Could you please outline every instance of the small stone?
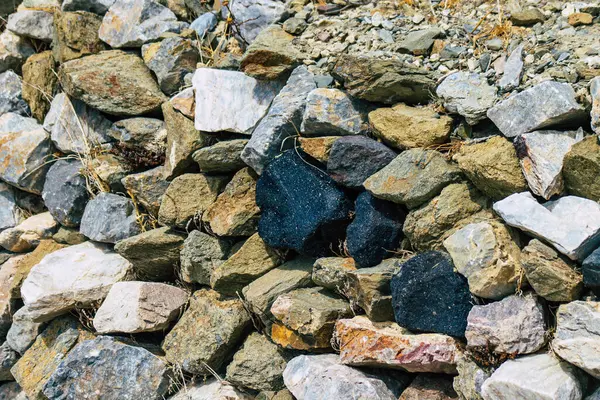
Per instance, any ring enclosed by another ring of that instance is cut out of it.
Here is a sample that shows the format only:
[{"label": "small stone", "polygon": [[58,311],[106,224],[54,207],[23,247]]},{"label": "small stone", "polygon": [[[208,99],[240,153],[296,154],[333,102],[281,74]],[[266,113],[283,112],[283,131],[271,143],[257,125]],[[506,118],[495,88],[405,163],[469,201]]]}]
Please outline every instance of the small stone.
[{"label": "small stone", "polygon": [[318,161],[326,165],[328,161],[330,154],[331,149],[333,145],[337,140],[341,138],[340,136],[325,136],[323,137],[307,138],[299,137],[298,140],[300,147],[304,152]]},{"label": "small stone", "polygon": [[542,22],[546,19],[544,14],[538,8],[530,7],[521,10],[512,12],[511,15],[511,22],[516,26],[532,26],[538,23]]},{"label": "small stone", "polygon": [[0,379],[3,381],[9,381],[14,379],[10,371],[19,358],[19,355],[7,345],[6,341],[0,347]]},{"label": "small stone", "polygon": [[194,119],[195,111],[195,91],[193,87],[190,87],[183,90],[177,94],[172,97],[169,102],[174,109],[182,114],[186,117],[190,119]]},{"label": "small stone", "polygon": [[109,243],[115,243],[119,241],[138,234],[140,230],[134,205],[132,201],[125,197],[109,193],[102,192],[93,199],[89,201],[86,207],[81,220],[80,232],[90,239],[98,242]]},{"label": "small stone", "polygon": [[214,270],[228,258],[230,252],[231,246],[230,242],[204,233],[194,229],[185,240],[181,249],[180,255],[181,265],[181,277],[184,282],[191,283],[195,282],[204,285],[209,285],[211,276]]},{"label": "small stone", "polygon": [[402,394],[398,400],[448,400],[457,399],[458,397],[452,386],[452,379],[450,378],[432,375],[422,374],[416,377],[411,384]]},{"label": "small stone", "polygon": [[135,333],[160,331],[166,329],[171,321],[175,320],[179,315],[181,308],[187,303],[188,293],[182,289],[161,283],[141,282],[118,282],[112,286],[101,306],[96,313],[93,322],[94,327],[99,334],[114,333],[126,333],[131,334]]},{"label": "small stone", "polygon": [[229,173],[239,171],[246,165],[242,159],[242,152],[248,143],[248,139],[235,139],[220,141],[213,145],[202,148],[193,153],[192,157],[199,166],[202,173]]},{"label": "small stone", "polygon": [[596,201],[600,201],[600,183],[597,178],[600,173],[600,144],[596,136],[590,136],[577,143],[573,144],[569,152],[565,155],[563,165],[562,173],[567,191],[574,195],[584,197]]},{"label": "small stone", "polygon": [[108,132],[108,135],[126,147],[140,153],[146,152],[150,155],[160,156],[166,152],[167,128],[165,122],[158,119],[152,118],[137,117],[118,121],[113,124]]},{"label": "small stone", "polygon": [[318,88],[310,92],[306,100],[306,107],[300,129],[300,132],[307,136],[315,136],[327,134],[346,135],[354,135],[365,134],[368,130],[365,106],[353,99],[344,92],[338,89]]},{"label": "small stone", "polygon": [[[241,25],[238,33],[243,41],[250,44],[254,41],[261,31],[269,25],[278,21],[284,13],[285,9],[285,5],[280,2],[272,0],[240,0],[233,3],[230,8],[230,12],[234,15],[241,21],[246,21]],[[225,10],[221,11],[226,14]]]},{"label": "small stone", "polygon": [[57,88],[57,78],[55,72],[55,61],[51,51],[46,51],[30,56],[23,66],[23,94],[24,98],[28,103],[32,112],[32,116],[41,121],[43,120],[50,108],[50,100]]},{"label": "small stone", "polygon": [[458,114],[465,117],[468,124],[474,125],[486,118],[486,112],[493,106],[496,99],[496,88],[489,85],[486,78],[482,75],[475,73],[457,72],[450,75],[437,87],[436,92],[439,97],[443,100],[445,108],[451,113]]},{"label": "small stone", "polygon": [[600,77],[594,77],[590,82],[590,94],[592,98],[591,120],[591,124],[592,130],[596,133],[600,133]]},{"label": "small stone", "polygon": [[160,166],[149,170],[135,174],[128,175],[120,181],[125,189],[138,203],[144,207],[146,211],[154,217],[158,216],[159,211],[162,199],[170,183],[164,177],[164,167]]},{"label": "small stone", "polygon": [[499,80],[499,88],[503,91],[510,91],[519,87],[520,83],[523,73],[523,61],[522,56],[524,45],[520,45],[512,51],[505,64],[503,77]]},{"label": "small stone", "polygon": [[267,80],[274,80],[283,76],[294,68],[300,61],[301,55],[292,44],[293,36],[288,33],[279,25],[271,25],[260,32],[253,42],[247,49],[241,62],[241,70],[248,75],[258,79]]},{"label": "small stone", "polygon": [[32,10],[26,9],[10,14],[5,28],[20,36],[39,40],[47,42],[51,42],[54,34],[54,17],[52,13],[44,11]]},{"label": "small stone", "polygon": [[125,190],[121,181],[125,177],[132,172],[132,167],[124,157],[109,153],[101,153],[94,156],[91,161],[90,166],[91,171],[99,178],[100,184],[99,190],[119,192],[123,193]]},{"label": "small stone", "polygon": [[387,144],[395,148],[402,149],[420,147],[428,147],[444,143],[448,141],[452,126],[453,120],[447,116],[441,116],[429,109],[423,108],[410,107],[403,104],[398,104],[391,108],[380,108],[369,113],[369,119],[374,135],[382,140]]},{"label": "small stone", "polygon": [[343,293],[347,286],[348,277],[348,273],[357,269],[353,258],[332,257],[325,257],[316,260],[313,266],[312,281],[317,285],[334,291],[339,293]]},{"label": "small stone", "polygon": [[545,81],[527,89],[500,102],[488,110],[487,115],[506,137],[512,138],[524,133],[540,130],[558,125],[564,126],[575,125],[586,116],[582,106],[577,103],[574,91],[570,84],[551,81]]},{"label": "small stone", "polygon": [[410,53],[414,55],[427,55],[433,45],[434,39],[442,35],[442,31],[436,27],[434,28],[425,29],[408,33],[406,37],[402,41],[398,43],[398,51],[402,53]]},{"label": "small stone", "polygon": [[86,206],[90,196],[88,190],[86,179],[82,174],[83,166],[79,160],[73,159],[66,159],[62,160],[58,160],[52,165],[47,174],[42,195],[45,204],[53,218],[59,223],[64,226],[71,227],[78,227],[81,221]]},{"label": "small stone", "polygon": [[468,358],[463,356],[464,357],[458,357],[456,367],[459,375],[454,378],[453,387],[461,400],[484,400],[481,393],[483,383],[489,378],[490,374],[475,362]]},{"label": "small stone", "polygon": [[454,160],[458,162],[458,166],[480,191],[494,199],[502,199],[512,194],[524,191],[528,188],[519,163],[515,149],[510,141],[500,136],[495,136],[485,142],[462,146],[459,152],[454,156]]},{"label": "small stone", "polygon": [[568,16],[568,23],[572,26],[576,27],[584,25],[591,25],[593,22],[593,18],[594,18],[591,14],[587,13],[574,13]]},{"label": "small stone", "polygon": [[208,32],[214,29],[218,25],[218,20],[215,14],[211,12],[206,12],[201,15],[193,21],[190,25],[190,29],[193,29],[197,34],[200,39],[205,38]]},{"label": "small stone", "polygon": [[[98,31],[102,22],[102,17],[93,13],[85,11],[80,11],[76,12],[54,12],[54,25],[55,33],[53,43],[53,55],[57,62],[61,64],[68,61],[92,54],[96,54],[108,48],[98,37]],[[65,0],[62,7],[64,8],[69,0]]]},{"label": "small stone", "polygon": [[27,58],[36,53],[36,52],[29,40],[13,33],[7,29],[0,34],[0,73],[9,70],[13,70],[19,73],[23,64]]},{"label": "small stone", "polygon": [[8,228],[13,228],[21,222],[21,212],[16,202],[15,192],[12,187],[0,181],[0,232]]},{"label": "small stone", "polygon": [[152,229],[128,238],[118,241],[115,247],[115,251],[123,257],[131,262],[134,272],[138,278],[146,280],[159,281],[165,281],[173,279],[175,275],[175,267],[180,259],[180,249],[186,236],[173,231],[167,227]]},{"label": "small stone", "polygon": [[62,244],[75,245],[80,244],[88,240],[87,238],[78,231],[79,230],[64,227],[60,227],[57,232],[53,235],[52,239],[56,242]]},{"label": "small stone", "polygon": [[523,250],[522,263],[528,281],[532,288],[542,297],[550,301],[573,301],[580,297],[583,287],[583,280],[582,275],[574,270],[574,266],[561,259],[553,249],[534,238]]},{"label": "small stone", "polygon": [[415,208],[440,193],[447,185],[460,179],[461,175],[460,170],[444,158],[442,154],[434,150],[410,149],[402,153],[384,168],[367,179],[364,183],[365,189],[378,198],[406,205],[410,208]]},{"label": "small stone", "polygon": [[14,72],[9,70],[0,74],[0,115],[7,113],[16,113],[25,116],[29,115],[30,110],[28,103],[24,99],[22,93],[22,87],[21,78]]},{"label": "small stone", "polygon": [[183,314],[175,326],[166,336],[162,344],[167,360],[171,363],[180,365],[184,371],[196,374],[208,375],[209,371],[206,366],[214,370],[219,370],[225,361],[243,338],[244,334],[250,326],[250,318],[241,300],[235,299],[221,299],[219,294],[215,291],[203,289],[196,292],[191,297],[189,307]]},{"label": "small stone", "polygon": [[6,335],[6,342],[13,350],[22,355],[28,350],[46,325],[43,323],[34,322],[28,319],[27,308],[20,308],[12,317],[12,323]]},{"label": "small stone", "polygon": [[50,238],[56,230],[58,225],[49,212],[45,212],[30,217],[26,219],[18,225],[13,228],[8,228],[0,233],[0,246],[12,252],[16,252],[20,253],[29,251],[38,246],[42,239]]},{"label": "small stone", "polygon": [[595,250],[583,261],[582,266],[583,280],[585,287],[589,288],[596,292],[600,289],[600,248]]},{"label": "small stone", "polygon": [[175,395],[169,398],[169,400],[253,400],[250,396],[237,390],[234,386],[222,380],[218,380],[211,378],[199,384],[193,385],[188,385]]},{"label": "small stone", "polygon": [[80,11],[78,10],[86,11],[100,15],[104,15],[108,10],[115,2],[117,0],[63,0],[62,7],[62,11]]},{"label": "small stone", "polygon": [[294,35],[301,35],[306,29],[308,25],[304,19],[293,17],[295,18],[290,18],[286,20],[283,24],[283,29],[288,33]]}]

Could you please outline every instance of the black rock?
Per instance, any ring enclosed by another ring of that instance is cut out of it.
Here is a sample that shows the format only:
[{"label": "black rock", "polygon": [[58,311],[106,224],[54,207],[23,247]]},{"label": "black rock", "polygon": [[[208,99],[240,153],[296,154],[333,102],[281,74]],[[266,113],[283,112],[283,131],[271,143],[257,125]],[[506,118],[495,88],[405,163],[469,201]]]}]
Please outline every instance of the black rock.
[{"label": "black rock", "polygon": [[346,136],[335,141],[331,149],[329,159],[327,165],[327,170],[334,180],[347,187],[354,189],[361,189],[364,181],[372,175],[377,172],[391,162],[397,155],[395,152],[383,144],[367,137],[363,136]]},{"label": "black rock", "polygon": [[306,161],[309,157],[298,150],[291,149],[276,158],[267,166],[258,180],[256,191],[256,202],[262,213],[259,225],[259,235],[270,246],[276,248],[292,249],[309,256],[318,256],[330,254],[331,249],[337,249],[343,239],[353,205],[346,195],[327,174]]},{"label": "black rock", "polygon": [[73,159],[63,159],[55,162],[49,170],[46,176],[46,179],[42,193],[42,197],[49,211],[55,220],[64,226],[71,227],[76,227],[80,224],[89,196],[86,185],[86,180],[81,174],[82,165],[80,161]]},{"label": "black rock", "polygon": [[583,281],[585,286],[591,289],[596,292],[600,292],[600,247],[594,251],[583,261],[582,265]]},{"label": "black rock", "polygon": [[397,249],[402,237],[402,230],[405,214],[397,204],[376,198],[367,192],[363,192],[358,197],[355,203],[355,219],[347,228],[347,247],[350,254],[354,259],[357,267],[361,268],[373,266],[378,264],[387,256],[391,256],[389,251]]},{"label": "black rock", "polygon": [[401,326],[413,331],[440,333],[458,337],[464,337],[468,315],[473,305],[466,278],[454,272],[452,258],[447,253],[436,251],[430,251],[418,255],[403,264],[391,282],[392,301],[396,322]]}]

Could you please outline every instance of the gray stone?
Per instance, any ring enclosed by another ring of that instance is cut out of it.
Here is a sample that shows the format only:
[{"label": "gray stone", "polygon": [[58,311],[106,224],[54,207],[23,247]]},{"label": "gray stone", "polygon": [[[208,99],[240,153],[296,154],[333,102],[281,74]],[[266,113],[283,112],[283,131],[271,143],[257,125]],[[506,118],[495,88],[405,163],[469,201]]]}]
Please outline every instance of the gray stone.
[{"label": "gray stone", "polygon": [[11,112],[25,116],[29,114],[29,107],[22,96],[22,86],[21,79],[14,71],[7,71],[0,74],[0,115]]},{"label": "gray stone", "polygon": [[87,11],[67,12],[62,12],[56,11],[54,15],[54,20],[55,34],[52,45],[52,51],[53,57],[58,63],[62,63],[106,50],[108,46],[98,38],[98,30],[102,22],[102,17],[96,14]]},{"label": "gray stone", "polygon": [[52,13],[44,11],[32,10],[22,10],[9,15],[6,27],[9,30],[18,35],[47,42],[51,42],[54,34],[54,17]]},{"label": "gray stone", "polygon": [[[230,8],[232,13],[238,21],[244,21],[240,26],[239,34],[245,43],[252,43],[261,31],[269,25],[279,20],[285,12],[285,5],[281,2],[273,0],[238,0],[231,4]],[[223,10],[223,14],[227,14],[227,10]]]},{"label": "gray stone", "polygon": [[193,230],[188,236],[184,242],[180,255],[181,265],[181,279],[185,282],[191,283],[195,282],[204,285],[210,285],[210,277],[215,269],[220,265],[225,262],[229,255],[232,242],[211,236],[198,230]]},{"label": "gray stone", "polygon": [[283,24],[283,29],[288,33],[295,35],[299,35],[303,33],[306,29],[308,25],[304,19],[295,17],[294,18],[290,18],[286,20]]},{"label": "gray stone", "polygon": [[300,130],[304,136],[343,135],[352,135],[365,134],[368,130],[367,116],[366,109],[358,101],[353,99],[346,93],[338,89],[318,88],[310,92],[306,100],[306,105]]},{"label": "gray stone", "polygon": [[442,100],[447,111],[464,116],[469,124],[474,125],[486,118],[486,112],[493,106],[496,99],[496,89],[489,85],[485,76],[476,73],[458,72],[450,75],[437,87],[436,93]]},{"label": "gray stone", "polygon": [[158,119],[152,118],[136,117],[115,122],[108,131],[108,135],[127,147],[140,152],[146,152],[155,155],[162,155],[165,153],[167,136],[167,131],[165,122]]},{"label": "gray stone", "polygon": [[92,340],[85,341],[73,348],[63,360],[45,385],[43,391],[45,396],[56,399],[79,398],[115,400],[120,399],[160,399],[167,393],[169,386],[168,366],[163,360],[143,348],[132,346],[117,342],[114,338],[106,336],[100,336]]},{"label": "gray stone", "polygon": [[217,26],[218,20],[215,14],[211,12],[206,12],[194,20],[190,25],[190,29],[193,29],[197,34],[200,39],[204,38],[208,32],[212,30]]},{"label": "gray stone", "polygon": [[0,232],[8,228],[12,228],[19,224],[21,220],[21,214],[16,201],[14,189],[10,186],[0,181]]},{"label": "gray stone", "polygon": [[194,152],[193,157],[194,161],[199,165],[201,172],[208,173],[229,173],[238,171],[246,165],[240,155],[248,143],[248,139],[234,139],[230,140],[220,141],[211,146],[205,147]]},{"label": "gray stone", "polygon": [[34,342],[45,326],[44,323],[35,322],[29,319],[29,315],[26,308],[20,308],[12,317],[12,323],[6,337],[6,342],[12,349],[20,354],[24,354],[27,350]]},{"label": "gray stone", "polygon": [[342,292],[354,304],[362,308],[370,319],[376,322],[394,320],[394,315],[392,307],[392,298],[390,288],[390,283],[393,275],[399,268],[397,259],[387,259],[377,266],[368,268],[360,268],[354,271],[348,271],[346,274],[345,285]]},{"label": "gray stone", "polygon": [[348,274],[357,269],[355,262],[352,258],[332,257],[324,257],[316,260],[313,266],[312,281],[317,285],[344,294],[348,287]]},{"label": "gray stone", "polygon": [[519,87],[521,79],[523,72],[523,68],[524,64],[523,61],[522,56],[524,45],[520,45],[514,49],[508,58],[505,64],[503,77],[499,80],[499,88],[503,91],[507,92],[515,89]]},{"label": "gray stone", "polygon": [[51,237],[56,230],[58,225],[49,212],[45,212],[31,216],[15,227],[6,229],[0,233],[0,246],[12,252],[27,252],[38,246],[40,240]]},{"label": "gray stone", "polygon": [[117,0],[63,0],[62,5],[62,11],[85,11],[95,13],[100,15],[104,15],[108,10],[115,2]]},{"label": "gray stone", "polygon": [[595,133],[600,133],[600,77],[596,77],[590,81],[590,92],[592,99],[591,121],[591,125],[592,129]]},{"label": "gray stone", "polygon": [[491,375],[472,360],[464,356],[458,357],[456,366],[458,374],[454,379],[453,385],[454,389],[461,400],[484,400],[481,393],[483,384],[487,378]]},{"label": "gray stone", "polygon": [[120,181],[128,194],[134,198],[136,202],[143,206],[147,212],[156,218],[158,214],[162,198],[170,183],[164,177],[164,167],[160,166],[149,170],[135,174],[128,175]]},{"label": "gray stone", "polygon": [[20,72],[22,66],[28,57],[36,53],[36,52],[29,40],[15,34],[8,30],[4,30],[0,35],[0,72],[4,72],[11,69],[17,72]]},{"label": "gray stone", "polygon": [[574,196],[567,196],[543,205],[538,203],[529,192],[514,194],[493,204],[494,211],[509,225],[520,229],[551,244],[559,251],[574,260],[582,260],[600,244],[600,204],[594,201]]},{"label": "gray stone", "polygon": [[502,101],[488,110],[487,115],[506,137],[514,137],[524,133],[539,130],[557,125],[567,125],[576,124],[586,117],[584,108],[577,103],[574,91],[570,84],[551,81],[545,81],[510,97]]},{"label": "gray stone", "polygon": [[134,205],[132,201],[125,197],[103,192],[99,194],[93,199],[89,201],[86,207],[81,221],[80,232],[92,240],[107,243],[115,243],[119,241],[138,234],[140,230]]},{"label": "gray stone", "polygon": [[[213,69],[209,68],[200,68],[195,73],[193,79],[193,85],[196,92],[196,106],[195,125],[196,129],[206,132],[218,132],[223,131],[246,134],[250,134],[259,121],[264,117],[271,103],[283,85],[278,81],[259,81],[240,72]],[[229,110],[238,110],[232,114]]]},{"label": "gray stone", "polygon": [[273,100],[268,112],[255,128],[249,141],[242,153],[242,160],[260,174],[266,165],[282,150],[291,147],[293,143],[285,138],[297,135],[297,130],[301,125],[308,94],[316,87],[313,74],[309,72],[305,66],[300,66],[293,71],[285,86]]},{"label": "gray stone", "polygon": [[442,35],[442,32],[438,27],[421,30],[408,33],[404,39],[398,44],[398,51],[402,53],[411,53],[415,55],[427,55],[433,44],[436,38]]},{"label": "gray stone", "polygon": [[186,387],[181,390],[175,395],[169,398],[169,400],[252,400],[253,397],[237,390],[234,386],[222,380],[218,380],[211,378],[200,383]]},{"label": "gray stone", "polygon": [[14,379],[10,370],[15,365],[19,358],[19,354],[15,351],[5,342],[0,346],[0,381],[9,381]]},{"label": "gray stone", "polygon": [[188,27],[187,23],[177,21],[176,15],[169,9],[151,0],[117,0],[109,9],[104,18],[101,26],[99,30],[99,35],[100,39],[107,43],[113,48],[120,48],[139,47],[145,43],[156,40],[163,34],[169,32],[179,33],[184,29]]},{"label": "gray stone", "polygon": [[7,382],[0,385],[0,400],[29,400],[25,393],[21,388],[16,382]]},{"label": "gray stone", "polygon": [[76,159],[66,159],[56,161],[49,170],[47,174],[42,197],[47,208],[55,220],[64,226],[71,227],[77,227],[80,223],[86,206],[90,196],[88,190],[86,178],[81,174],[83,167],[80,161]]}]

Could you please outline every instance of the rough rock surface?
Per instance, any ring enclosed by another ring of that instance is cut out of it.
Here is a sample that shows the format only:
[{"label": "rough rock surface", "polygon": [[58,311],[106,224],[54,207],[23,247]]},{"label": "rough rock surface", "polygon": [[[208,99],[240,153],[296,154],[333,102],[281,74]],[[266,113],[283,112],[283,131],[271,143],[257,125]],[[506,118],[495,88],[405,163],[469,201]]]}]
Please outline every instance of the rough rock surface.
[{"label": "rough rock surface", "polygon": [[583,282],[586,287],[590,288],[596,293],[600,287],[600,248],[594,251],[583,261],[582,266]]},{"label": "rough rock surface", "polygon": [[200,168],[200,172],[207,173],[228,173],[235,172],[247,166],[242,159],[241,154],[243,150],[248,143],[248,139],[233,139],[220,141],[212,145],[199,149],[193,153],[193,158]]},{"label": "rough rock surface", "polygon": [[232,385],[226,382],[210,378],[205,381],[205,382],[191,386],[187,386],[175,395],[169,398],[169,400],[253,400],[250,396],[238,390]]},{"label": "rough rock surface", "polygon": [[164,166],[159,166],[149,170],[134,174],[127,175],[121,179],[121,183],[127,193],[134,198],[139,205],[143,206],[146,211],[156,219],[158,216],[162,199],[170,184],[164,177]]},{"label": "rough rock surface", "polygon": [[318,88],[311,91],[306,99],[306,105],[300,130],[305,136],[333,135],[352,135],[365,134],[368,128],[366,121],[366,108],[350,96],[339,89]]},{"label": "rough rock surface", "polygon": [[284,76],[296,66],[299,64],[300,54],[292,44],[293,36],[288,33],[279,25],[273,24],[262,30],[246,51],[240,65],[242,71],[246,74],[255,78],[265,80],[275,80]]},{"label": "rough rock surface", "polygon": [[437,87],[436,92],[444,103],[444,107],[449,111],[463,116],[469,124],[473,125],[485,119],[487,111],[493,106],[496,98],[496,89],[492,86],[490,86],[485,78],[475,73],[457,72],[450,75]]},{"label": "rough rock surface", "polygon": [[31,55],[23,65],[23,98],[28,102],[32,116],[41,121],[47,112],[50,106],[51,97],[57,89],[57,78],[55,72],[55,60],[51,51],[47,51]]},{"label": "rough rock surface", "polygon": [[[62,63],[85,56],[98,53],[108,47],[98,38],[98,31],[102,23],[102,16],[86,11],[77,11],[75,12],[54,12],[54,27],[55,33],[53,41],[53,55],[57,62]],[[63,9],[67,8],[67,2],[72,0],[65,0],[63,3]],[[115,0],[101,0],[113,2]],[[88,1],[86,0],[74,0],[77,1]]]},{"label": "rough rock surface", "polygon": [[7,29],[16,34],[22,36],[47,42],[51,42],[54,34],[53,18],[54,18],[52,13],[40,10],[21,10],[9,16],[6,26]]},{"label": "rough rock surface", "polygon": [[62,4],[62,11],[74,11],[81,10],[86,11],[100,15],[104,15],[108,10],[115,2],[117,0],[64,0]]},{"label": "rough rock surface", "polygon": [[36,52],[31,44],[27,39],[17,35],[6,29],[0,35],[0,72],[4,72],[8,70],[13,70],[17,72],[21,71],[21,68],[26,59]]},{"label": "rough rock surface", "polygon": [[119,241],[138,234],[140,230],[134,205],[132,201],[125,197],[105,192],[99,194],[93,199],[89,201],[86,207],[81,220],[80,232],[92,240],[105,243],[115,243]]},{"label": "rough rock surface", "polygon": [[27,309],[21,307],[12,317],[12,323],[6,335],[6,342],[13,350],[22,355],[28,350],[35,341],[38,335],[42,332],[46,325],[45,323],[32,322],[28,317]]},{"label": "rough rock surface", "polygon": [[56,230],[58,225],[49,212],[45,212],[31,216],[18,225],[13,228],[8,228],[0,233],[0,246],[9,251],[20,253],[29,251],[37,246],[42,239],[50,238]]},{"label": "rough rock surface", "polygon": [[356,266],[354,260],[351,258],[337,257],[324,257],[316,260],[313,266],[312,280],[316,285],[341,293],[346,286],[347,278],[348,280],[347,274],[352,271],[356,271]]},{"label": "rough rock surface", "polygon": [[21,81],[18,75],[10,70],[0,74],[0,115],[11,112],[25,116],[29,113],[29,105],[23,98]]},{"label": "rough rock surface", "polygon": [[79,160],[57,160],[50,168],[47,174],[42,195],[45,204],[53,218],[63,226],[74,227],[79,226],[84,213],[85,208],[89,199],[89,194],[86,181],[81,172],[83,166]]},{"label": "rough rock surface", "polygon": [[394,314],[392,306],[392,299],[390,287],[390,283],[393,276],[399,269],[399,264],[397,259],[389,259],[374,267],[368,268],[361,268],[345,272],[343,277],[338,285],[338,291],[364,310],[367,316],[373,321],[389,321],[394,319]]},{"label": "rough rock surface", "polygon": [[185,76],[195,71],[197,62],[199,61],[200,56],[192,40],[179,37],[171,37],[158,42],[145,45],[142,48],[142,54],[146,65],[156,74],[161,90],[168,95],[172,95],[179,91],[179,89],[185,86]]},{"label": "rough rock surface", "polygon": [[490,374],[482,368],[474,361],[466,357],[458,357],[456,368],[457,366],[458,375],[454,378],[453,387],[461,400],[483,400],[481,393],[483,383],[489,378]]},{"label": "rough rock surface", "polygon": [[168,134],[165,122],[158,119],[152,118],[137,117],[120,120],[114,123],[108,132],[108,135],[123,145],[133,150],[159,155],[164,154],[166,149],[166,142]]},{"label": "rough rock surface", "polygon": [[416,377],[411,384],[402,394],[398,400],[449,400],[458,398],[457,394],[454,390],[452,384],[452,379],[445,377],[435,375],[421,374]]},{"label": "rough rock surface", "polygon": [[578,143],[574,144],[571,149],[564,158],[563,175],[565,183],[565,187],[570,194],[587,198],[596,201],[600,201],[600,185],[596,178],[600,172],[600,144],[596,136],[592,136],[584,139]]},{"label": "rough rock surface", "polygon": [[4,183],[0,182],[0,232],[8,228],[11,228],[15,226],[20,222],[21,218],[20,212],[16,201],[14,189],[10,186]]},{"label": "rough rock surface", "polygon": [[273,0],[240,0],[232,4],[231,11],[241,21],[248,21],[241,26],[239,33],[245,42],[251,43],[265,27],[279,20],[285,10],[284,4]]},{"label": "rough rock surface", "polygon": [[185,240],[181,249],[180,255],[181,265],[181,277],[184,282],[190,283],[194,282],[205,285],[209,285],[211,276],[213,271],[226,260],[231,249],[231,244],[229,241],[220,239],[209,235],[198,230],[193,230]]}]

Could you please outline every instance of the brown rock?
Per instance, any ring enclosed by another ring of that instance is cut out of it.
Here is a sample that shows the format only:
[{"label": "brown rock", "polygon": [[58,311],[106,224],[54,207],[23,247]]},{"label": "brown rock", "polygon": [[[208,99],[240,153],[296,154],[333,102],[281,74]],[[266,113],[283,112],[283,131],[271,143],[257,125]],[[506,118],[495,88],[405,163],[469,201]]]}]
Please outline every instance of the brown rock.
[{"label": "brown rock", "polygon": [[527,8],[513,12],[512,11],[511,17],[511,21],[514,25],[519,26],[531,26],[536,24],[545,20],[545,15],[537,8]]},{"label": "brown rock", "polygon": [[347,289],[348,281],[348,273],[357,270],[354,259],[350,258],[334,257],[326,257],[324,258],[317,259],[313,266],[312,279],[315,284],[322,287],[333,290],[339,293],[343,293]]},{"label": "brown rock", "polygon": [[278,78],[287,72],[293,69],[298,62],[300,55],[291,42],[295,37],[286,32],[278,25],[273,24],[260,32],[260,33],[248,48],[241,62],[241,69],[248,75],[260,79],[272,80]]},{"label": "brown rock", "polygon": [[46,51],[41,53],[35,54],[28,58],[23,67],[23,82],[22,95],[29,105],[33,116],[40,121],[43,121],[50,107],[50,103],[57,86],[57,79],[54,71],[55,61],[51,51]]},{"label": "brown rock", "polygon": [[579,12],[581,13],[574,13],[568,16],[568,23],[573,26],[575,27],[583,25],[591,25],[593,22],[593,17],[591,14],[587,13]]},{"label": "brown rock", "polygon": [[452,378],[437,375],[419,374],[413,381],[409,387],[403,392],[399,399],[400,400],[445,400],[458,399],[458,394],[454,391]]},{"label": "brown rock", "polygon": [[329,154],[334,142],[341,137],[338,136],[325,136],[312,138],[301,137],[298,139],[301,149],[306,153],[322,163],[326,164],[329,158]]},{"label": "brown rock", "polygon": [[600,144],[597,136],[590,136],[573,145],[571,149],[564,158],[563,175],[567,191],[571,194],[596,201],[600,201],[600,181],[597,176],[600,176]]},{"label": "brown rock", "polygon": [[56,11],[54,14],[54,22],[55,34],[53,44],[53,54],[58,63],[62,63],[91,54],[95,54],[108,48],[98,37],[98,31],[102,22],[102,17],[96,14],[84,11],[70,12],[62,12]]}]

